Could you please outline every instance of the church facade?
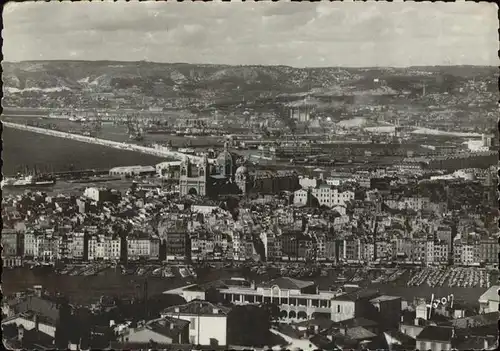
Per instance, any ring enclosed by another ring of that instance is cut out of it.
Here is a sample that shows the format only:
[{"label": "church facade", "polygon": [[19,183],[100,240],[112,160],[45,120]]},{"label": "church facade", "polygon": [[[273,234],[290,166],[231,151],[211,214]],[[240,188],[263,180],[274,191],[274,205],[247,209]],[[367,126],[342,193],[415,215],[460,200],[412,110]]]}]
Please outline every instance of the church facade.
[{"label": "church facade", "polygon": [[237,194],[247,195],[251,193],[274,194],[284,191],[294,191],[300,188],[298,175],[294,172],[286,172],[256,171],[250,172],[244,162],[236,169],[236,157],[228,151],[228,145],[225,144],[224,149],[217,158],[215,164],[210,164],[206,156],[198,163],[194,163],[187,158],[182,161],[180,167],[179,186],[180,196],[193,195],[212,197],[217,197],[218,195]]}]

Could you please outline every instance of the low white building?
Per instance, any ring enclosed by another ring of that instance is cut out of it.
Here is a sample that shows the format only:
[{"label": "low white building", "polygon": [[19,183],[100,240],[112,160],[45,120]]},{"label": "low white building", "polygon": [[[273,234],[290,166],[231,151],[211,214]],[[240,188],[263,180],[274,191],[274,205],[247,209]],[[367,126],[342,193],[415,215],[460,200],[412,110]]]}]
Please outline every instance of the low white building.
[{"label": "low white building", "polygon": [[151,166],[143,166],[137,165],[139,166],[129,166],[117,167],[110,169],[109,174],[111,176],[137,176],[152,175],[156,174],[157,171],[155,167]]},{"label": "low white building", "polygon": [[478,300],[480,305],[480,313],[487,313],[499,311],[499,302],[500,298],[499,293],[500,288],[499,284],[491,287],[484,293],[480,296]]},{"label": "low white building", "polygon": [[[224,286],[219,286],[217,289],[226,302],[236,304],[252,304],[273,303],[278,305],[281,313],[280,320],[284,322],[293,322],[310,319],[322,315],[336,322],[354,318],[357,305],[363,300],[367,302],[372,298],[378,296],[377,292],[357,290],[351,293],[340,291],[320,291],[314,282],[304,281],[286,277],[280,277],[257,286],[250,284],[231,284],[226,281]],[[186,298],[190,298],[204,294],[205,288],[201,286],[191,286],[166,292],[178,294]]]},{"label": "low white building", "polygon": [[29,312],[18,314],[8,318],[2,319],[2,327],[9,324],[22,325],[25,330],[30,330],[37,329],[42,332],[52,337],[55,337],[55,327],[54,323],[50,322],[44,318],[42,318],[36,314]]},{"label": "low white building", "polygon": [[218,306],[206,301],[195,300],[186,304],[178,306],[171,306],[161,312],[161,317],[172,317],[181,319],[189,322],[189,343],[196,345],[217,345],[222,346],[227,345],[227,317],[230,309],[222,306]]}]

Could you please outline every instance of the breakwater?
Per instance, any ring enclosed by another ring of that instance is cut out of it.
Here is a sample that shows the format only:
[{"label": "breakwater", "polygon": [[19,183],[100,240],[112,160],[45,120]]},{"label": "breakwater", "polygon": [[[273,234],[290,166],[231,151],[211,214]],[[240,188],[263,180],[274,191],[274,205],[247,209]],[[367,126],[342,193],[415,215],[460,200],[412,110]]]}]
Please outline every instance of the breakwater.
[{"label": "breakwater", "polygon": [[167,150],[164,148],[155,148],[121,142],[114,141],[81,135],[65,132],[30,126],[9,122],[2,122],[4,127],[12,128],[36,133],[73,140],[86,143],[110,147],[121,150],[131,151],[164,158],[183,159],[186,157],[195,162],[202,161],[200,156],[191,155],[171,150]]}]

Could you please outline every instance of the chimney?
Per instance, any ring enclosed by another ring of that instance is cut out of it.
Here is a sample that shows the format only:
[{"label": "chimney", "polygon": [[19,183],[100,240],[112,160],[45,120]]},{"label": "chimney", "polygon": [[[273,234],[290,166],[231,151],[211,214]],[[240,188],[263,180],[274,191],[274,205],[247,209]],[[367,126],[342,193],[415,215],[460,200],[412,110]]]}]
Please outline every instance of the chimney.
[{"label": "chimney", "polygon": [[36,332],[37,331],[38,333],[39,329],[39,318],[38,314],[35,314],[34,317],[34,326],[35,324],[34,328]]},{"label": "chimney", "polygon": [[180,311],[178,307],[175,308],[175,313],[179,313]]},{"label": "chimney", "polygon": [[43,288],[42,285],[35,285],[34,288],[35,296],[41,297]]},{"label": "chimney", "polygon": [[213,314],[217,314],[215,315],[219,314],[219,310],[216,308],[213,309]]},{"label": "chimney", "polygon": [[23,325],[19,325],[18,328],[18,341],[22,341],[24,337],[24,330],[25,332]]},{"label": "chimney", "polygon": [[170,323],[170,328],[172,331],[175,327],[175,324],[174,323]]}]

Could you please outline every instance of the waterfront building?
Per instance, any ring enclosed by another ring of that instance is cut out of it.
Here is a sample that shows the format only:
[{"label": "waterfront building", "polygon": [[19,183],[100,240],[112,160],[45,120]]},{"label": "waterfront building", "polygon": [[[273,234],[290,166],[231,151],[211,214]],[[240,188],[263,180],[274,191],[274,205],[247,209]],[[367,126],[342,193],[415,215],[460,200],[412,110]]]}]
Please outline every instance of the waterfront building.
[{"label": "waterfront building", "polygon": [[34,257],[35,241],[36,234],[32,231],[27,231],[24,235],[24,257]]},{"label": "waterfront building", "polygon": [[127,257],[129,260],[148,259],[158,259],[159,255],[159,248],[160,242],[158,238],[150,237],[150,235],[146,233],[135,233],[128,236],[126,241],[127,243]]},{"label": "waterfront building", "polygon": [[267,261],[272,261],[280,259],[282,258],[281,242],[279,238],[276,234],[271,231],[261,233],[260,238],[263,244],[264,248],[264,253]]},{"label": "waterfront building", "polygon": [[439,263],[447,263],[449,259],[449,246],[447,242],[438,240],[438,241],[433,242],[433,261],[430,262]]},{"label": "waterfront building", "polygon": [[244,233],[239,232],[235,231],[232,236],[232,259],[236,261],[240,260],[243,261],[251,257],[254,253],[253,243],[251,236]]},{"label": "waterfront building", "polygon": [[103,234],[93,235],[89,237],[88,246],[88,259],[91,260],[116,260],[120,259],[121,255],[121,240],[119,237],[115,237],[107,236]]},{"label": "waterfront building", "polygon": [[157,172],[154,166],[143,166],[137,165],[139,166],[131,166],[115,167],[109,170],[109,175],[112,176],[118,176],[129,177],[140,176],[153,175]]},{"label": "waterfront building", "polygon": [[56,237],[50,234],[44,234],[35,236],[34,245],[34,258],[41,259],[47,261],[54,261],[58,257],[59,253],[59,241],[58,237]]},{"label": "waterfront building", "polygon": [[[314,282],[304,281],[286,277],[282,277],[263,283],[257,286],[253,284],[242,284],[239,280],[237,285],[226,281],[223,285],[217,288],[222,297],[226,302],[236,304],[251,304],[274,303],[279,306],[281,313],[280,321],[291,322],[310,319],[320,316],[324,316],[334,321],[340,321],[353,318],[358,315],[362,316],[369,312],[373,307],[370,300],[379,296],[378,292],[372,291],[363,291],[357,288],[350,292],[338,291],[320,291]],[[190,300],[193,294],[197,297],[204,294],[204,288],[200,286],[191,286],[179,289],[167,293],[176,293]]]},{"label": "waterfront building", "polygon": [[4,228],[2,231],[1,239],[2,251],[2,257],[18,256],[22,254],[23,250],[24,239],[23,235],[14,229]]},{"label": "waterfront building", "polygon": [[222,306],[215,305],[206,301],[194,300],[183,305],[169,307],[161,312],[161,317],[178,318],[189,322],[189,343],[193,345],[227,346],[227,319],[230,309]]},{"label": "waterfront building", "polygon": [[479,243],[474,241],[471,239],[467,240],[465,237],[464,239],[460,233],[455,238],[453,244],[454,264],[467,266],[480,265],[480,247]]},{"label": "waterfront building", "polygon": [[86,234],[82,232],[73,232],[72,235],[72,241],[68,243],[69,247],[69,254],[70,258],[77,259],[88,260],[88,239]]},{"label": "waterfront building", "polygon": [[498,256],[500,252],[500,248],[498,243],[498,239],[490,238],[481,238],[479,245],[479,262],[483,262],[487,264],[491,264],[494,263],[498,264]]},{"label": "waterfront building", "polygon": [[71,247],[73,239],[74,238],[70,235],[62,235],[58,237],[59,242],[58,245],[59,250],[58,252],[57,259],[62,260],[71,258]]},{"label": "waterfront building", "polygon": [[427,240],[426,238],[414,238],[413,241],[412,245],[412,249],[410,252],[410,256],[411,261],[418,261],[424,263],[425,263],[428,255],[427,256],[427,251],[428,247]]}]

